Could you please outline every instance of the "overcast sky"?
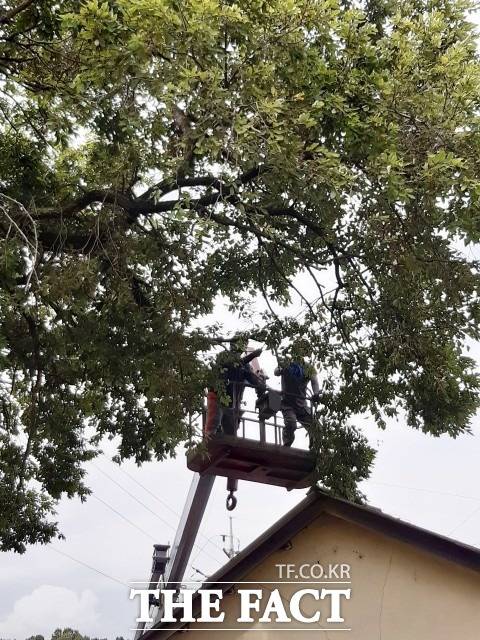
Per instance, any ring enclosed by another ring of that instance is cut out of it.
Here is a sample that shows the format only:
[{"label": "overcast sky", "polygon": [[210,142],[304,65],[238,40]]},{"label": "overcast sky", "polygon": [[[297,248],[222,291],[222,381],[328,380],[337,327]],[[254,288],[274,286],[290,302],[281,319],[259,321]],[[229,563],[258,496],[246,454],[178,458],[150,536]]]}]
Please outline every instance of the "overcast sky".
[{"label": "overcast sky", "polygon": [[[193,474],[185,467],[184,451],[180,450],[176,459],[161,463],[149,463],[139,469],[132,463],[123,464],[124,473],[106,457],[102,456],[89,466],[88,485],[95,495],[82,505],[79,500],[61,502],[57,516],[67,540],[44,547],[31,547],[23,556],[7,552],[0,555],[0,638],[22,640],[33,634],[50,635],[56,627],[71,626],[86,635],[113,638],[117,636],[131,637],[129,629],[135,626],[136,605],[128,599],[130,581],[149,579],[153,543],[170,543],[173,538]],[[480,548],[480,416],[474,420],[473,436],[434,438],[414,431],[403,424],[391,421],[386,431],[378,431],[366,417],[358,424],[378,451],[372,477],[362,486],[370,504],[390,514]],[[242,482],[238,494],[239,505],[233,513],[235,532],[243,548],[304,497],[305,491],[288,492],[279,488]],[[220,536],[228,531],[228,513],[225,509],[225,479],[219,478],[216,482],[190,564],[207,575],[227,561]],[[471,353],[480,364],[480,348],[476,345]],[[264,360],[270,376],[273,372],[273,359]],[[190,565],[186,578],[195,575]],[[123,518],[130,520],[140,531]]]}]

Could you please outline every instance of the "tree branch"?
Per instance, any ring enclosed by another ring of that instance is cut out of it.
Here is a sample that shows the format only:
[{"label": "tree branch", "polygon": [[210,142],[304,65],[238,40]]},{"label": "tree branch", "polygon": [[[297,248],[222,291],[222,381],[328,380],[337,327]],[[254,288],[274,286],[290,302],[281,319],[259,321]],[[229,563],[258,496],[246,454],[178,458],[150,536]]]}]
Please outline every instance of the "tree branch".
[{"label": "tree branch", "polygon": [[139,200],[146,200],[152,196],[156,191],[160,191],[160,195],[164,195],[172,191],[185,187],[212,187],[216,189],[220,192],[228,192],[233,188],[244,185],[253,180],[270,169],[267,165],[253,167],[242,175],[230,185],[222,182],[219,178],[211,175],[201,176],[186,178],[167,178],[152,186],[139,196]]},{"label": "tree branch", "polygon": [[31,5],[33,4],[34,0],[23,0],[20,4],[7,11],[2,15],[0,17],[0,25],[5,24],[9,22],[20,13],[25,10]]}]

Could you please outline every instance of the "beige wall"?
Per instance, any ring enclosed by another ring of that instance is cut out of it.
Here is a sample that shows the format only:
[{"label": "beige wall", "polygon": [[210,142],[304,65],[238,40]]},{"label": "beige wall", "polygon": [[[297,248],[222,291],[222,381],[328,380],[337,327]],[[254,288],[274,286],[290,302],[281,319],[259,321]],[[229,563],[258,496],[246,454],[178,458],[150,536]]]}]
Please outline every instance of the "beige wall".
[{"label": "beige wall", "polygon": [[[278,581],[277,563],[313,564],[346,563],[351,565],[351,600],[342,604],[342,615],[346,618],[343,626],[352,627],[350,632],[319,631],[307,633],[300,631],[278,632],[271,626],[255,625],[266,630],[253,633],[244,631],[232,632],[216,631],[212,640],[271,640],[276,637],[282,640],[319,638],[327,640],[346,638],[352,640],[480,640],[480,575],[395,541],[330,516],[323,516],[292,540],[292,549],[275,552],[244,579],[255,582],[247,588],[261,588],[264,581]],[[239,599],[237,595],[226,595],[222,607],[227,615],[223,625],[209,625],[213,628],[247,626],[237,623]],[[324,628],[328,606],[305,599],[303,608],[304,615],[311,615],[321,607],[323,620],[316,626]],[[186,637],[190,640],[205,640],[212,637],[212,633],[195,631],[196,626],[209,627],[205,624],[195,623]],[[263,588],[279,588],[286,601],[300,587],[293,585],[269,584]],[[294,623],[295,628],[303,627],[300,623]],[[315,625],[307,625],[311,630]]]}]

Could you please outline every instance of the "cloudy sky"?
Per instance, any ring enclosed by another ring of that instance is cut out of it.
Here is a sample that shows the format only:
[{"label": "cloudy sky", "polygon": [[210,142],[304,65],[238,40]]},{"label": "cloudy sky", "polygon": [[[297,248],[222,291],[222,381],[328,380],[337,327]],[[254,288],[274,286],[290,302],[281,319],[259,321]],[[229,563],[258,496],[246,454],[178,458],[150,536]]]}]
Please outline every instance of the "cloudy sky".
[{"label": "cloudy sky", "polygon": [[[186,467],[183,450],[179,450],[177,458],[163,463],[150,463],[139,469],[132,463],[126,463],[120,469],[108,459],[113,450],[106,446],[105,454],[89,465],[88,483],[94,494],[86,503],[65,500],[59,505],[58,516],[66,540],[44,547],[32,547],[22,556],[11,553],[0,554],[0,638],[22,640],[33,634],[51,635],[55,628],[70,626],[86,635],[113,638],[117,636],[132,637],[130,630],[134,626],[137,606],[128,599],[130,582],[149,579],[153,543],[172,543],[192,476]],[[413,431],[400,422],[390,421],[387,431],[378,431],[367,417],[358,424],[378,451],[373,473],[363,488],[370,504],[405,520],[480,548],[480,415],[473,424],[473,435],[452,439],[448,437],[435,438]],[[286,492],[282,489],[243,482],[238,492],[239,504],[234,513],[234,530],[243,548],[304,497],[305,491]],[[219,478],[216,482],[185,579],[197,579],[194,568],[207,575],[226,562],[221,535],[228,532],[228,514],[225,508],[225,479]],[[480,346],[475,345],[471,353],[480,364]],[[266,357],[267,374],[273,375],[273,360]]]}]

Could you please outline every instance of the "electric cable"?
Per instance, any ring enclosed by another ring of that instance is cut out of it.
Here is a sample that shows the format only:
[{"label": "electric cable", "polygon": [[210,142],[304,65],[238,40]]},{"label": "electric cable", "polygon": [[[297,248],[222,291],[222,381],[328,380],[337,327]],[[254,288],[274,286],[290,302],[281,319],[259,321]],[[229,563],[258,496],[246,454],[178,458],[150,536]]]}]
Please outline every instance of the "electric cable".
[{"label": "electric cable", "polygon": [[479,506],[465,518],[457,525],[447,533],[450,537],[451,535],[465,524],[473,517],[478,513],[480,512],[480,506]]},{"label": "electric cable", "polygon": [[123,586],[130,588],[130,586],[119,579],[112,576],[100,570],[85,562],[74,557],[69,554],[58,549],[52,545],[48,543],[48,548],[65,557],[81,565],[102,576]]},{"label": "electric cable", "polygon": [[397,488],[414,491],[453,497],[480,502],[480,498],[455,493],[451,492],[446,492],[438,490],[431,489],[418,487],[414,487],[390,483],[379,482],[369,481],[368,484]]},{"label": "electric cable", "polygon": [[[92,462],[92,466],[106,477],[112,482],[116,485],[125,493],[134,500],[142,506],[150,513],[165,525],[175,531],[176,527],[166,520],[160,516],[143,502],[119,483],[107,473]],[[220,561],[216,558],[205,549],[202,551],[217,563]],[[198,544],[193,545],[198,547]]]},{"label": "electric cable", "polygon": [[[414,487],[389,483],[377,482],[369,482],[369,484],[396,488],[418,492],[422,492],[436,495],[452,497],[468,500],[476,502],[480,502],[480,498],[455,493],[417,487]],[[451,530],[447,532],[446,536],[451,536],[456,531],[464,525],[480,511],[480,505],[473,510],[473,511]]]},{"label": "electric cable", "polygon": [[92,494],[93,499],[94,498],[129,524],[136,529],[149,538],[153,542],[155,543],[155,540],[152,535],[147,532],[120,512],[113,507],[106,501],[101,498],[96,494]]},{"label": "electric cable", "polygon": [[175,529],[173,525],[164,519],[160,516],[143,502],[117,481],[109,475],[109,474],[93,463],[91,463],[94,468],[101,473],[117,486],[125,493],[134,500],[142,506],[161,522],[170,528]]},{"label": "electric cable", "polygon": [[[137,480],[129,473],[125,470],[118,464],[118,470],[123,474],[130,478],[132,481],[140,487],[161,504],[168,509],[171,513],[177,517],[180,517],[180,514],[177,512],[153,492],[144,485]],[[102,453],[103,456],[109,460],[110,460],[106,454]]]},{"label": "electric cable", "polygon": [[[125,470],[118,466],[118,470],[119,470],[145,491],[152,497],[169,510],[174,515],[179,518],[182,516],[177,512],[158,496],[154,492],[149,489],[143,484],[136,479],[129,473]],[[198,534],[206,540],[211,544],[221,551],[224,551],[221,547],[211,540],[212,536],[209,537],[204,534],[200,533]],[[107,455],[103,453],[101,454],[107,459],[109,459]]]}]

